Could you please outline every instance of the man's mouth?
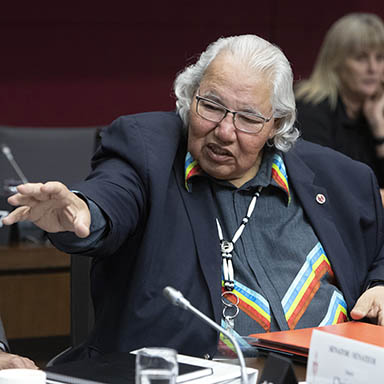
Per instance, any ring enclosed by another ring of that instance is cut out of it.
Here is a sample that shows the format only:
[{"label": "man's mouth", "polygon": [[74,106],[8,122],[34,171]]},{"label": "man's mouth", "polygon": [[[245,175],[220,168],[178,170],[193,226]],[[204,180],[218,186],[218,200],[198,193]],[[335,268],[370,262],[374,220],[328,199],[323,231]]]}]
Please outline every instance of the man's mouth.
[{"label": "man's mouth", "polygon": [[211,144],[213,143],[207,145],[208,149],[215,155],[220,156],[233,156],[231,152],[215,144]]}]

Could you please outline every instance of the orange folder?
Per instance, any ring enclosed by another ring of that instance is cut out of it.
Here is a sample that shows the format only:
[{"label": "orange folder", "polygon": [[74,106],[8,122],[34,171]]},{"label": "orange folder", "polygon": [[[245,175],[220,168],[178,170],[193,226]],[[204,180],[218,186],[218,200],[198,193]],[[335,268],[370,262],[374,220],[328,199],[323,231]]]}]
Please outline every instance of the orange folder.
[{"label": "orange folder", "polygon": [[338,335],[381,347],[384,347],[384,327],[362,322],[351,321],[338,324],[321,327],[307,328],[288,331],[283,331],[267,333],[251,334],[247,339],[250,344],[264,351],[281,353],[304,359],[308,357],[311,336],[314,329]]}]

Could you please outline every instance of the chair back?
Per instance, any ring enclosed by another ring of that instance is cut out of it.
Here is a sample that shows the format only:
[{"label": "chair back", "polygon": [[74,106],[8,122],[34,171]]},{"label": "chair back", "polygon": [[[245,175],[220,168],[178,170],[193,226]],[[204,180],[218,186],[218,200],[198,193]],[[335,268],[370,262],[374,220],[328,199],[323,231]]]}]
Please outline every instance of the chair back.
[{"label": "chair back", "polygon": [[[84,179],[90,171],[90,161],[94,152],[97,133],[101,127],[43,127],[22,127],[0,126],[0,144],[1,148],[0,155],[0,211],[4,214],[12,209],[5,199],[12,194],[12,187],[21,183],[24,176],[29,182],[43,182],[55,180],[60,181],[70,187],[75,183]],[[0,227],[0,245],[6,245],[11,242],[32,242],[39,243],[44,242],[40,231],[36,231],[29,224],[23,223],[16,228]],[[15,240],[15,232],[19,238]],[[8,155],[3,152],[5,147]]]}]

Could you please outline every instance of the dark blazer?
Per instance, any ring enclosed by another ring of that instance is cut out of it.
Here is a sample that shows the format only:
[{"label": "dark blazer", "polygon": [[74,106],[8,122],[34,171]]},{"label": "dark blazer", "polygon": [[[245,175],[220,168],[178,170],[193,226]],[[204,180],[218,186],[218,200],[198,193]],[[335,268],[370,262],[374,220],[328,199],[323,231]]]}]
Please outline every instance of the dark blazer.
[{"label": "dark blazer", "polygon": [[308,141],[329,147],[346,155],[355,160],[361,161],[368,165],[374,170],[380,186],[384,188],[384,159],[377,157],[375,145],[369,124],[363,114],[354,120],[350,119],[346,114],[345,107],[341,99],[339,98],[335,109],[332,109],[327,99],[317,104],[308,103],[301,101],[297,101],[298,126],[302,134],[302,138]]},{"label": "dark blazer", "polygon": [[9,351],[9,348],[7,340],[3,326],[1,318],[0,319],[0,341],[4,346],[6,349],[6,351]]},{"label": "dark blazer", "polygon": [[[95,328],[86,343],[70,353],[66,358],[71,359],[112,351],[128,351],[145,346],[166,346],[176,348],[180,353],[199,356],[215,354],[218,334],[190,313],[172,305],[162,296],[163,287],[170,285],[183,292],[192,304],[219,323],[221,314],[220,294],[221,284],[221,261],[215,220],[216,210],[207,183],[194,183],[192,193],[188,192],[184,185],[184,160],[186,152],[186,138],[181,121],[174,112],[164,113],[155,112],[118,118],[102,135],[102,146],[93,159],[93,170],[88,180],[75,187],[99,205],[109,218],[110,230],[101,247],[82,253],[94,257],[91,272],[92,292],[95,308]],[[366,165],[353,161],[337,152],[301,141],[283,157],[288,171],[290,185],[295,189],[306,213],[326,251],[350,310],[370,280],[384,279],[383,224],[383,211],[375,177]],[[315,201],[318,193],[325,194],[326,202],[321,205]]]}]

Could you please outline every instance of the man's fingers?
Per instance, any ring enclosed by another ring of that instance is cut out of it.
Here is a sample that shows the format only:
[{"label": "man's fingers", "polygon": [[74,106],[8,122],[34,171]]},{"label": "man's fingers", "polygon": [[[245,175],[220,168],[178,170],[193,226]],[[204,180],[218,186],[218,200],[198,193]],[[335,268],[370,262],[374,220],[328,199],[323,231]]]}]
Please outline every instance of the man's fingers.
[{"label": "man's fingers", "polygon": [[38,369],[38,368],[35,363],[31,360],[27,358],[16,355],[15,355],[8,353],[2,352],[0,355],[0,369],[26,368],[29,369]]},{"label": "man's fingers", "polygon": [[41,183],[28,183],[24,184],[21,184],[16,187],[18,193],[25,195],[34,195],[40,193],[41,187],[44,185]]},{"label": "man's fingers", "polygon": [[381,188],[380,191],[381,198],[383,206],[384,206],[384,189]]},{"label": "man's fingers", "polygon": [[7,225],[11,225],[17,222],[24,221],[28,220],[29,218],[30,207],[24,206],[17,208],[13,211],[6,217],[2,219],[3,224]]},{"label": "man's fingers", "polygon": [[23,358],[19,356],[13,356],[11,360],[10,361],[10,368],[27,368],[27,364],[28,366],[26,359]]},{"label": "man's fingers", "polygon": [[352,319],[356,320],[360,320],[366,317],[372,319],[376,319],[378,318],[378,314],[379,312],[376,307],[373,307],[367,310],[364,308],[363,310],[360,306],[359,308],[353,308],[351,312],[351,315]]},{"label": "man's fingers", "polygon": [[80,238],[85,238],[89,236],[90,232],[89,226],[88,226],[83,223],[79,223],[81,224],[75,225],[75,234]]},{"label": "man's fingers", "polygon": [[28,183],[26,184],[22,184],[16,187],[17,191],[18,192],[8,198],[8,203],[14,206],[23,205],[32,205],[37,203],[37,202],[46,200],[49,198],[49,194],[45,193],[42,190],[43,183]]},{"label": "man's fingers", "polygon": [[70,192],[65,185],[59,182],[48,182],[44,184],[40,183],[30,183],[18,185],[16,188],[18,193],[17,193],[9,198],[8,201],[14,205],[18,203],[19,205],[23,203],[22,198],[32,198],[39,201],[44,201],[50,199],[60,199],[70,194]]},{"label": "man's fingers", "polygon": [[90,220],[91,222],[90,214],[89,210],[86,204],[80,199],[78,199],[82,201],[78,201],[79,205],[75,215],[73,216],[74,220],[73,219],[74,231],[75,233],[78,237],[83,238],[89,236],[90,232]]},{"label": "man's fingers", "polygon": [[59,182],[48,182],[41,186],[41,192],[42,192],[55,199],[61,199],[69,196],[71,193],[65,185]]},{"label": "man's fingers", "polygon": [[39,369],[35,363],[31,360],[28,358],[22,357],[24,358],[22,358],[24,362],[25,368],[32,369]]},{"label": "man's fingers", "polygon": [[18,193],[14,195],[9,197],[8,199],[8,203],[13,206],[22,206],[24,205],[29,206],[33,206],[35,205],[40,201],[35,198],[30,196],[23,195]]},{"label": "man's fingers", "polygon": [[351,318],[354,320],[359,320],[363,319],[366,315],[366,313],[365,313],[359,309],[357,309],[353,308],[350,314],[351,314]]},{"label": "man's fingers", "polygon": [[351,318],[355,320],[359,320],[367,316],[371,309],[373,303],[371,298],[369,294],[368,296],[365,292],[358,300],[355,305],[351,312]]},{"label": "man's fingers", "polygon": [[384,313],[381,309],[378,313],[377,320],[377,324],[383,326],[384,326]]},{"label": "man's fingers", "polygon": [[369,289],[362,294],[356,303],[354,307],[351,312],[351,317],[355,320],[359,320],[365,317],[372,319],[376,319],[377,323],[384,326],[384,318],[383,314],[384,308],[384,286],[377,286]]}]

